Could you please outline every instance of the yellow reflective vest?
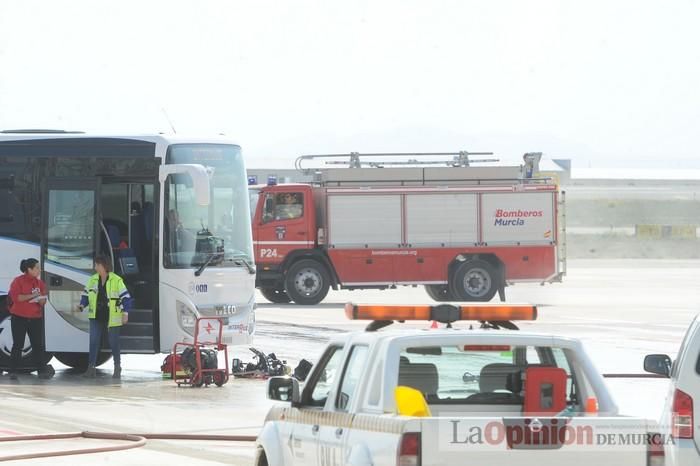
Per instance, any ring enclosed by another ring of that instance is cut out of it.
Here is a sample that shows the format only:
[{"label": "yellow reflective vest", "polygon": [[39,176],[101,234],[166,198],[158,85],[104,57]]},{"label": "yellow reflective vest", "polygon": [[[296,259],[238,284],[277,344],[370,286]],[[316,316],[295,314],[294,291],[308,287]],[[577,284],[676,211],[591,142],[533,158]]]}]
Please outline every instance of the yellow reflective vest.
[{"label": "yellow reflective vest", "polygon": [[[105,286],[109,304],[109,312],[108,327],[117,327],[122,325],[122,312],[130,310],[132,299],[121,277],[110,271]],[[88,307],[88,319],[95,319],[96,315],[97,299],[100,279],[99,274],[95,273],[88,281],[81,298],[81,305]]]}]

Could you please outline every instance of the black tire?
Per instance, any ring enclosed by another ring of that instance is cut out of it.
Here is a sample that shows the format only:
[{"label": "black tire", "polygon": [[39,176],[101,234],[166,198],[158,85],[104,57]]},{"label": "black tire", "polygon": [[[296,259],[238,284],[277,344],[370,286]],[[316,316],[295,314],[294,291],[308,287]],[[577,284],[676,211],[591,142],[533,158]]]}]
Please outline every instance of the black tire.
[{"label": "black tire", "polygon": [[[54,353],[57,360],[63,364],[73,369],[80,371],[85,371],[88,365],[89,353],[65,352]],[[96,367],[100,366],[111,359],[111,353],[101,352],[97,355]]]},{"label": "black tire", "polygon": [[285,290],[294,303],[301,305],[314,305],[320,303],[326,296],[330,287],[330,276],[325,266],[313,259],[304,259],[293,264],[288,270],[285,277]]},{"label": "black tire", "polygon": [[268,466],[268,463],[265,451],[261,448],[259,448],[257,452],[257,455],[256,466]]},{"label": "black tire", "polygon": [[272,288],[260,288],[261,293],[266,299],[272,303],[279,304],[283,304],[290,303],[291,299],[284,289]]},{"label": "black tire", "polygon": [[[11,315],[3,311],[0,315],[0,369],[4,370],[8,370],[10,366],[11,354],[13,341],[11,329]],[[33,361],[31,355],[31,346],[26,346],[23,352],[19,367],[28,370],[27,368],[32,367]],[[53,357],[53,354],[46,351],[43,363],[44,365],[49,363]]]},{"label": "black tire", "polygon": [[500,285],[500,278],[494,266],[487,262],[482,260],[472,260],[463,263],[455,270],[450,285],[451,291],[458,300],[483,302],[490,301],[496,293]]},{"label": "black tire", "polygon": [[448,285],[425,285],[425,290],[429,297],[434,300],[438,302],[442,302],[457,301],[458,299],[454,296],[450,290]]}]

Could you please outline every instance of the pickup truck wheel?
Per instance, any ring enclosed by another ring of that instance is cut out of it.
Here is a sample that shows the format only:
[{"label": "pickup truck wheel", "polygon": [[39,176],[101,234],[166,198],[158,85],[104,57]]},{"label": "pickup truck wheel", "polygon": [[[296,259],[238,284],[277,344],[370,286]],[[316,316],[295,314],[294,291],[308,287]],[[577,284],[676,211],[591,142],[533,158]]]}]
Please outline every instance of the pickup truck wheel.
[{"label": "pickup truck wheel", "polygon": [[330,285],[330,277],[328,272],[324,266],[315,260],[309,259],[304,259],[293,264],[286,273],[285,282],[285,288],[286,292],[294,303],[302,305],[314,305],[320,303],[327,295]]},{"label": "pickup truck wheel", "polygon": [[284,289],[276,288],[261,288],[260,290],[263,297],[272,303],[278,304],[282,304],[289,303],[291,299]]},{"label": "pickup truck wheel", "polygon": [[256,466],[268,466],[268,462],[267,460],[265,451],[261,448],[259,448],[257,454],[257,459],[255,465]]},{"label": "pickup truck wheel", "polygon": [[498,275],[494,267],[488,262],[480,260],[473,260],[465,262],[458,267],[455,271],[450,284],[452,292],[459,300],[468,301],[490,301],[496,293],[499,286],[498,280]]},{"label": "pickup truck wheel", "polygon": [[429,297],[434,300],[438,302],[456,301],[456,298],[450,290],[448,285],[425,285],[425,290]]}]

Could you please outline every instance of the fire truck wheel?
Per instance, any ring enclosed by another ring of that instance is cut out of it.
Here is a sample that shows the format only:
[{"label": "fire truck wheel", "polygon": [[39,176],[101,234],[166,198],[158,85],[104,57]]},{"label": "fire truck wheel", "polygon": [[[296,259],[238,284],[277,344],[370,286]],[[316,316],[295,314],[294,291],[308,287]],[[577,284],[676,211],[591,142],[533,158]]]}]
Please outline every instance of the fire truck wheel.
[{"label": "fire truck wheel", "polygon": [[260,290],[265,299],[266,299],[272,303],[279,304],[290,303],[291,299],[284,289],[272,288],[261,288]]},{"label": "fire truck wheel", "polygon": [[449,289],[448,285],[425,285],[425,289],[430,298],[438,302],[458,301],[457,299]]},{"label": "fire truck wheel", "polygon": [[498,280],[498,275],[494,267],[486,261],[478,260],[471,260],[463,263],[456,269],[450,284],[453,293],[459,300],[468,301],[490,301],[496,293],[499,285]]},{"label": "fire truck wheel", "polygon": [[294,303],[302,305],[314,305],[320,303],[327,295],[330,285],[330,277],[328,272],[325,267],[316,260],[308,259],[304,259],[293,264],[286,273],[285,282],[285,290]]}]

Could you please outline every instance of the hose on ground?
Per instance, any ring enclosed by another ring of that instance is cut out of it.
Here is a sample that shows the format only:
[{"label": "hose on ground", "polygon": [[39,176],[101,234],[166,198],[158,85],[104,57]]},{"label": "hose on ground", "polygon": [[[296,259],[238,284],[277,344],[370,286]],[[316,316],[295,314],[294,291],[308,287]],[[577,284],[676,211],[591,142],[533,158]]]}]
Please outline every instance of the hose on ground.
[{"label": "hose on ground", "polygon": [[78,432],[19,435],[0,437],[0,443],[25,441],[60,440],[79,438],[128,442],[115,445],[98,447],[47,451],[0,456],[0,462],[8,461],[32,459],[100,453],[114,452],[138,448],[146,445],[148,439],[159,440],[221,441],[240,442],[252,442],[256,441],[256,436],[246,435],[182,434],[152,433],[143,434],[135,433],[113,433],[84,431]]}]

